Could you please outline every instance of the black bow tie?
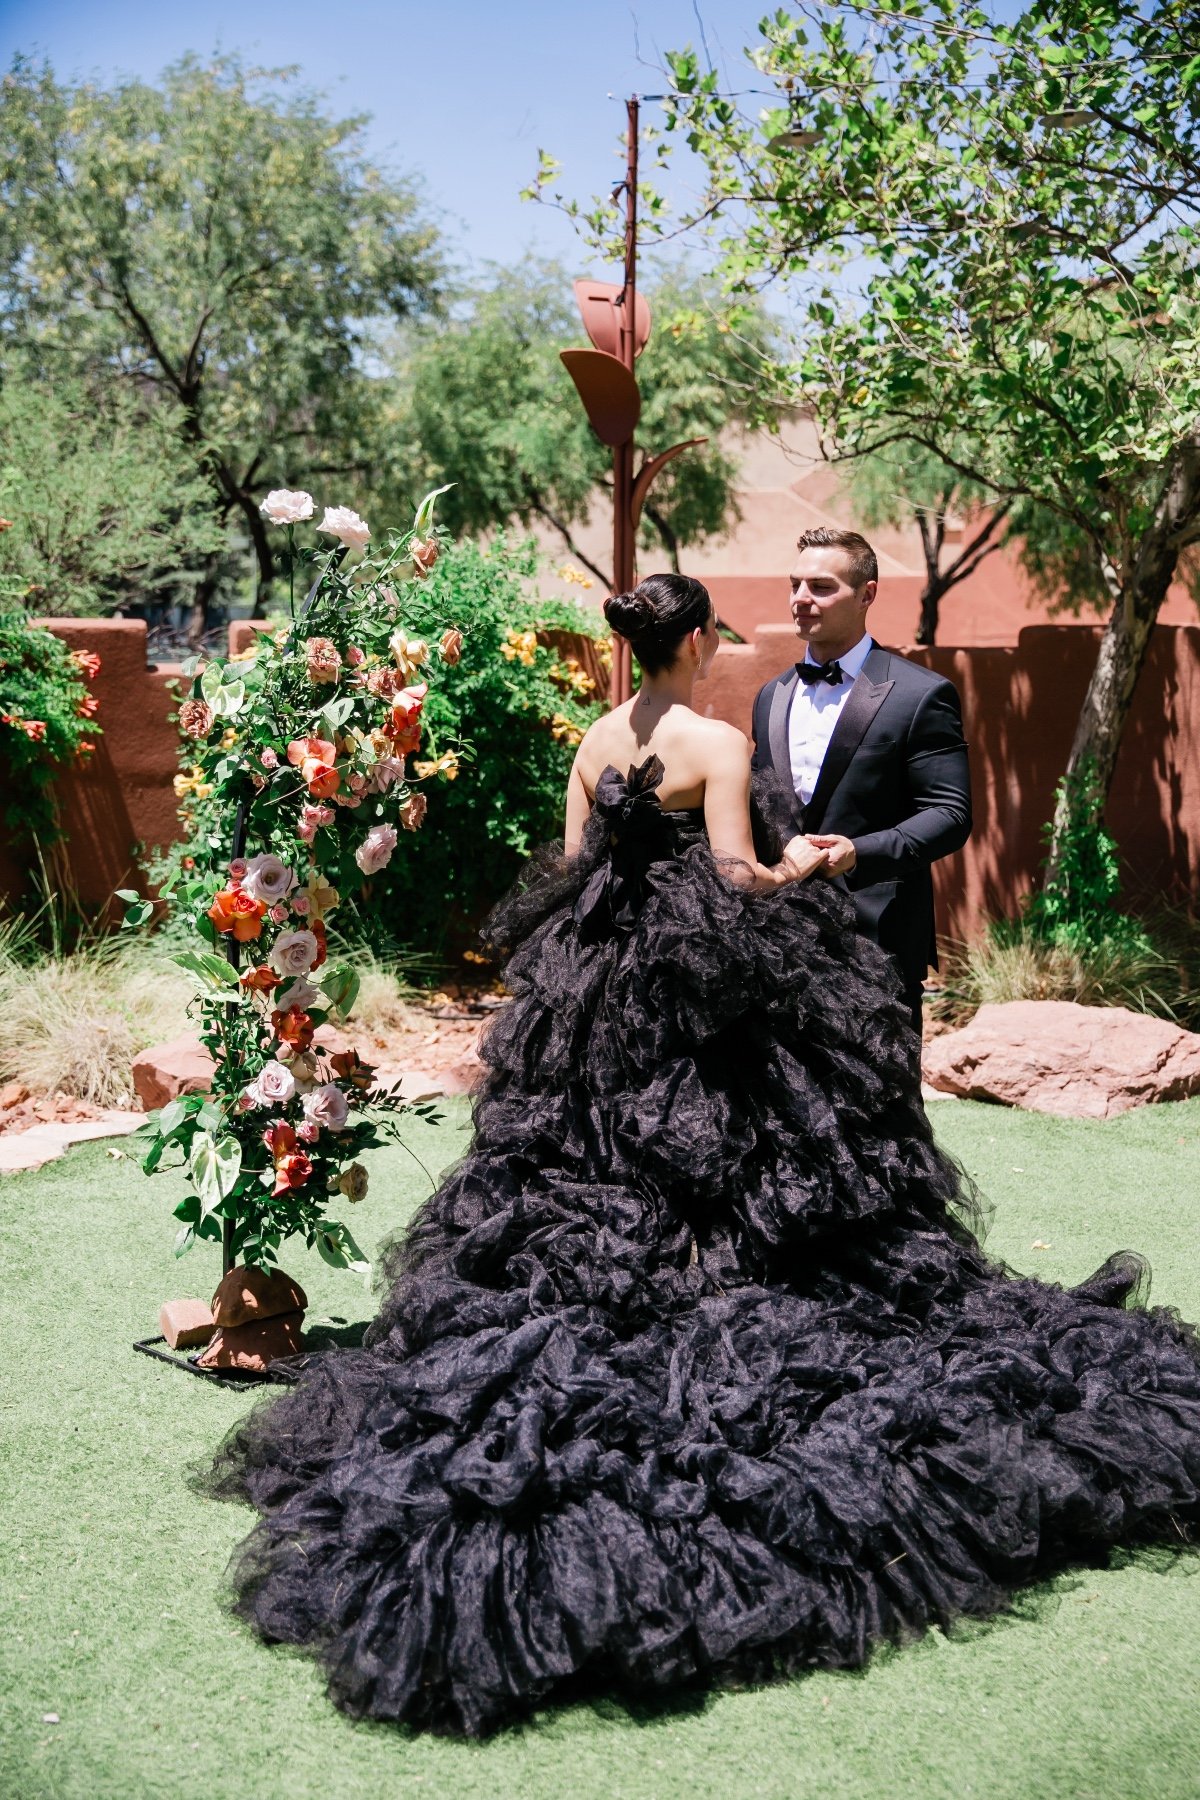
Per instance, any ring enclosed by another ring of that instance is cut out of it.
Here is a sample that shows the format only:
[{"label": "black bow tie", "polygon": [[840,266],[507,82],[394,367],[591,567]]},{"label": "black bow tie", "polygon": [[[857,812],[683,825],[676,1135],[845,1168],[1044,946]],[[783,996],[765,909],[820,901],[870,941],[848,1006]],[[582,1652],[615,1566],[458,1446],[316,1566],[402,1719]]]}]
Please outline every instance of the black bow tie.
[{"label": "black bow tie", "polygon": [[796,665],[801,681],[810,686],[823,682],[833,685],[841,685],[845,679],[840,663],[834,660],[824,664],[801,662]]}]

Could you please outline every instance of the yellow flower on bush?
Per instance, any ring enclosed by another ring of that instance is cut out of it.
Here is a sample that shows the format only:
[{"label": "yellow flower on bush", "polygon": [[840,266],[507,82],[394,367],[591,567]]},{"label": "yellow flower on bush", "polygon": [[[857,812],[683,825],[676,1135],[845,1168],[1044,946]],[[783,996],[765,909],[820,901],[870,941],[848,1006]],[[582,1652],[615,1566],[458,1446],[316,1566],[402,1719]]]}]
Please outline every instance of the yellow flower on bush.
[{"label": "yellow flower on bush", "polygon": [[173,779],[173,788],[176,795],[181,800],[193,793],[198,800],[207,799],[213,791],[212,784],[204,780],[204,770],[198,765],[193,765],[188,773],[179,772]]},{"label": "yellow flower on bush", "polygon": [[339,904],[340,896],[338,892],[317,869],[312,868],[304,891],[308,898],[307,918],[311,921],[320,921]]},{"label": "yellow flower on bush", "polygon": [[557,572],[560,578],[569,585],[577,585],[586,590],[594,586],[594,580],[581,571],[566,563]]},{"label": "yellow flower on bush", "polygon": [[558,741],[573,747],[581,743],[584,735],[583,729],[563,714],[554,714],[551,723],[552,736]]},{"label": "yellow flower on bush", "polygon": [[238,741],[238,733],[234,728],[228,727],[223,733],[220,742],[220,747],[227,750],[235,746]]},{"label": "yellow flower on bush", "polygon": [[418,638],[411,638],[402,630],[398,630],[389,638],[389,647],[392,652],[397,670],[406,683],[428,659],[429,654],[428,647],[424,641]]},{"label": "yellow flower on bush", "polygon": [[442,775],[448,780],[456,779],[459,769],[459,759],[456,752],[448,751],[435,760],[414,763],[414,771],[418,779],[426,779]]},{"label": "yellow flower on bush", "polygon": [[500,654],[509,663],[518,662],[527,667],[534,665],[538,644],[536,631],[529,630],[522,632],[512,631],[500,648]]},{"label": "yellow flower on bush", "polygon": [[565,664],[555,666],[551,673],[578,694],[586,696],[595,690],[596,683],[584,670],[576,658],[568,656],[565,660]]}]

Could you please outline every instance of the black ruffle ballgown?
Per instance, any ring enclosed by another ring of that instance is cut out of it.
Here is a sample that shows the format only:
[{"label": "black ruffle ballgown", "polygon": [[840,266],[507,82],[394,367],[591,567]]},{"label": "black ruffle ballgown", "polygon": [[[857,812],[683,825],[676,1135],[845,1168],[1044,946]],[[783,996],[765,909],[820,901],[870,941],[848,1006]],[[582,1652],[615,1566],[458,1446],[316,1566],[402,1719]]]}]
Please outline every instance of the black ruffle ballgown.
[{"label": "black ruffle ballgown", "polygon": [[231,1432],[211,1478],[218,1492],[251,1500],[262,1517],[231,1565],[237,1609],[266,1639],[304,1645],[321,1659],[334,1701],[350,1713],[478,1735],[543,1700],[607,1687],[632,1692],[863,1662],[872,1644],[1003,1607],[1014,1586],[1118,1542],[1157,1536],[1178,1543],[1200,1517],[1200,1356],[1194,1331],[1169,1311],[1138,1306],[1144,1264],[1126,1252],[1072,1290],[1013,1275],[980,1252],[960,1171],[936,1148],[919,1096],[918,1044],[883,952],[856,934],[849,896],[821,879],[751,896],[725,879],[705,841],[702,814],[660,809],[654,760],[624,779],[607,770],[579,857],[543,855],[490,921],[513,997],[487,1030],[473,1144],[387,1257],[388,1296],[363,1348],[310,1357],[298,1383]]}]

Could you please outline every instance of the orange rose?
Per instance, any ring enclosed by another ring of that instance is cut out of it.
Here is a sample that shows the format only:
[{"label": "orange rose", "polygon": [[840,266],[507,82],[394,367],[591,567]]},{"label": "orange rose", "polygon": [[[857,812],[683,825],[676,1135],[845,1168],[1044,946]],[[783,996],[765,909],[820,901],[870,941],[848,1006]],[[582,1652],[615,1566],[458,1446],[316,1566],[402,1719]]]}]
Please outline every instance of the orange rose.
[{"label": "orange rose", "polygon": [[341,1079],[346,1080],[357,1090],[366,1091],[372,1084],[374,1073],[374,1067],[365,1063],[355,1049],[333,1054],[330,1060],[334,1074]]},{"label": "orange rose", "polygon": [[420,715],[428,688],[425,682],[404,689],[394,697],[387,731],[393,742],[395,753],[402,756],[419,749],[421,736]]},{"label": "orange rose", "polygon": [[335,757],[335,745],[331,741],[313,737],[290,741],[287,751],[287,760],[291,765],[300,767],[306,759],[314,759],[331,764]]},{"label": "orange rose", "polygon": [[269,993],[282,979],[266,964],[248,971],[240,977],[240,985],[252,992]]},{"label": "orange rose", "polygon": [[284,1011],[275,1010],[272,1014],[272,1026],[281,1042],[288,1044],[299,1050],[306,1050],[312,1042],[314,1030],[313,1022],[309,1015],[296,1005]]},{"label": "orange rose", "polygon": [[312,1174],[312,1164],[310,1158],[302,1152],[292,1152],[283,1156],[277,1163],[277,1172],[275,1185],[272,1191],[273,1197],[278,1197],[290,1191],[298,1190],[304,1186]]},{"label": "orange rose", "polygon": [[311,795],[318,800],[330,799],[337,794],[341,784],[340,772],[333,766],[331,761],[323,761],[316,758],[306,758],[301,765],[301,773]]},{"label": "orange rose", "polygon": [[294,1152],[297,1140],[294,1128],[286,1122],[277,1121],[266,1128],[262,1134],[264,1143],[270,1152],[276,1167],[288,1155]]},{"label": "orange rose", "polygon": [[217,894],[207,914],[220,934],[231,933],[237,942],[252,942],[261,935],[263,919],[267,909],[265,903],[252,899],[240,889],[230,887],[222,890]]}]

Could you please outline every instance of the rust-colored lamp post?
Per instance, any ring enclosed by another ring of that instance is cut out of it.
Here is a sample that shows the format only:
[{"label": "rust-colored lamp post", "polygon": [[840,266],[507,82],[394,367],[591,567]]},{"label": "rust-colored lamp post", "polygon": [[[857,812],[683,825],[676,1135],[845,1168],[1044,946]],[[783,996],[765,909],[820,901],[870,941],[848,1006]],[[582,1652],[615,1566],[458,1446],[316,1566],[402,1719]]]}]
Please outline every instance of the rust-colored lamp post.
[{"label": "rust-colored lamp post", "polygon": [[[639,99],[628,100],[627,176],[616,192],[624,191],[626,207],[624,277],[623,285],[579,280],[573,283],[577,303],[593,348],[565,350],[560,354],[576,386],[593,430],[613,451],[613,592],[627,592],[635,583],[636,535],[647,492],[660,470],[684,449],[707,441],[702,437],[680,443],[644,461],[635,476],[634,434],[640,414],[641,398],[635,372],[636,359],[651,335],[651,309],[636,288],[638,125]],[[632,696],[632,661],[628,642],[615,636],[610,705],[616,707]]]}]

